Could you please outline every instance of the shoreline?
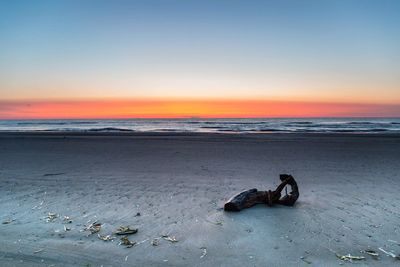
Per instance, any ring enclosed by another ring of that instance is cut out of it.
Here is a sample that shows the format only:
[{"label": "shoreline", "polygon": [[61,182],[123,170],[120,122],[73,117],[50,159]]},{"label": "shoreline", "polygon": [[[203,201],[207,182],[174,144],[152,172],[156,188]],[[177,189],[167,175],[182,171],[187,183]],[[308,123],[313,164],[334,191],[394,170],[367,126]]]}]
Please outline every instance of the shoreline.
[{"label": "shoreline", "polygon": [[0,131],[0,137],[35,136],[83,136],[111,136],[119,137],[117,136],[138,137],[155,137],[159,136],[164,137],[188,137],[192,136],[203,137],[210,137],[214,136],[218,137],[269,137],[273,136],[294,137],[298,136],[314,138],[315,137],[400,137],[400,133],[386,132],[340,132],[200,132],[178,131]]}]

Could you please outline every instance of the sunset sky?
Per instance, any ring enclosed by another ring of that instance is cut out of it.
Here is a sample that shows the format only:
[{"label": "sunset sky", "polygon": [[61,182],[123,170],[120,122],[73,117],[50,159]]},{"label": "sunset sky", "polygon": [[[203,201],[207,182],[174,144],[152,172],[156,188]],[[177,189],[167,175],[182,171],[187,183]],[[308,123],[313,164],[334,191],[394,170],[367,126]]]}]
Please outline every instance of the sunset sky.
[{"label": "sunset sky", "polygon": [[66,0],[33,1],[5,0],[0,2],[0,119],[49,118],[85,118],[186,117],[266,117],[337,116],[400,116],[400,1],[338,0],[271,1],[203,0],[84,1]]}]

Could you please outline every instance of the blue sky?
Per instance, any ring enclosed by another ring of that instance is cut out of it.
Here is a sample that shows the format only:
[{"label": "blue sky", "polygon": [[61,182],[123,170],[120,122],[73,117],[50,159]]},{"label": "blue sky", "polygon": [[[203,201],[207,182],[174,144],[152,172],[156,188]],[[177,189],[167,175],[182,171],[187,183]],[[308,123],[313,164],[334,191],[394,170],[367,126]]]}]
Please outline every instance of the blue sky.
[{"label": "blue sky", "polygon": [[0,99],[105,98],[153,98],[233,98],[355,102],[400,103],[400,1],[354,1],[350,0],[324,1],[171,1],[167,0],[151,1],[9,1],[1,0],[0,8]]}]

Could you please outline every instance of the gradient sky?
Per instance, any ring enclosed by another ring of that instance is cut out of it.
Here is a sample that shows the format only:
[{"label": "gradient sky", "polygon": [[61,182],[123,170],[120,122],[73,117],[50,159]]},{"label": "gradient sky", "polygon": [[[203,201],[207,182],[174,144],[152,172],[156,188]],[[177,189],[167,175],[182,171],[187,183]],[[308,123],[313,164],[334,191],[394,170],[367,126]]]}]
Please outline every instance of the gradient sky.
[{"label": "gradient sky", "polygon": [[[121,99],[141,104],[162,101],[177,103],[208,103],[213,100],[215,105],[227,101],[245,107],[242,111],[252,114],[247,101],[260,101],[266,105],[273,103],[311,103],[316,107],[325,103],[336,105],[362,107],[365,112],[355,111],[349,115],[400,116],[400,1],[374,0],[331,0],[277,1],[197,0],[90,1],[60,0],[39,1],[1,0],[0,5],[0,118],[33,117],[33,113],[26,107],[23,114],[17,112],[21,106],[29,107],[29,101],[36,101],[34,106],[76,101],[75,109],[91,101],[120,103]],[[293,112],[292,116],[332,116],[336,114],[316,109],[312,114],[298,110]],[[200,104],[197,111],[181,113],[189,116],[204,113]],[[142,114],[137,105],[132,116]],[[166,111],[160,110],[158,115],[167,115]],[[44,114],[35,113],[37,117],[45,117]],[[239,106],[235,112],[241,114]]]}]

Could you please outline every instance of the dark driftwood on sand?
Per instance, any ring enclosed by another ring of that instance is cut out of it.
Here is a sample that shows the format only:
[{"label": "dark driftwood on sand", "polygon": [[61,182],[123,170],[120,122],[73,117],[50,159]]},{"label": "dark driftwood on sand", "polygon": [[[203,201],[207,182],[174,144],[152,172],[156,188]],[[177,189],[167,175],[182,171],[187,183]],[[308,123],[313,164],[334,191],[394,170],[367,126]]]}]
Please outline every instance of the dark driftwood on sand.
[{"label": "dark driftwood on sand", "polygon": [[258,190],[254,188],[254,189],[247,190],[240,193],[234,196],[228,200],[224,207],[224,210],[229,211],[239,211],[245,208],[248,208],[256,204],[265,203],[266,196],[266,192],[264,191],[258,191]]},{"label": "dark driftwood on sand", "polygon": [[[271,206],[277,204],[288,206],[293,206],[297,200],[299,196],[299,192],[297,184],[293,176],[286,174],[281,174],[279,179],[283,182],[273,191],[258,191],[256,188],[244,191],[234,196],[227,201],[224,206],[224,211],[239,211],[243,209],[248,208],[254,205],[263,203]],[[281,198],[281,192],[287,185],[291,185],[292,191]]]}]

